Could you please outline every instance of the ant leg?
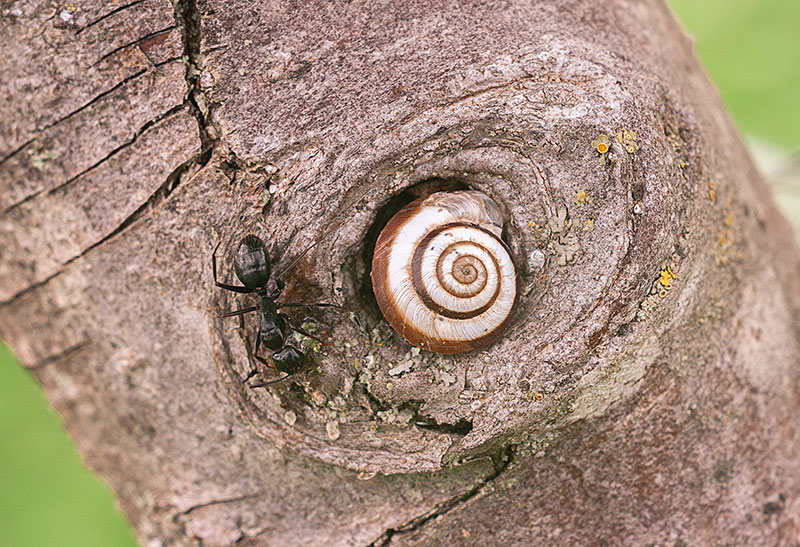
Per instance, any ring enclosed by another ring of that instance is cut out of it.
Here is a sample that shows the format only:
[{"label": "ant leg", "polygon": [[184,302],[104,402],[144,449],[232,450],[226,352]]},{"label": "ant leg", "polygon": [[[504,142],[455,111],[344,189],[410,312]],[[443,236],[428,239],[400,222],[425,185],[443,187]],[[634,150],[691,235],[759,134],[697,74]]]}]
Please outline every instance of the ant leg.
[{"label": "ant leg", "polygon": [[[257,355],[258,348],[260,339],[257,332],[256,337],[256,341],[252,351],[252,355],[258,360],[265,363],[265,360]],[[244,379],[243,382],[245,384],[260,372],[257,368],[252,369]]]},{"label": "ant leg", "polygon": [[266,359],[258,355],[258,350],[260,345],[261,339],[258,332],[256,336],[255,342],[253,346],[252,355],[256,360],[263,364],[268,366],[269,364]]},{"label": "ant leg", "polygon": [[[257,354],[260,343],[260,337],[257,332],[252,355],[258,361],[265,365],[269,365],[265,358],[262,357]],[[291,375],[287,375],[274,380],[249,385],[252,388],[258,388],[267,386],[284,380]],[[248,380],[254,376],[256,371],[248,375]]]},{"label": "ant leg", "polygon": [[294,302],[290,303],[285,303],[279,304],[279,308],[288,307],[329,307],[341,309],[343,307],[336,304],[328,303],[297,303]]},{"label": "ant leg", "polygon": [[288,315],[282,313],[278,314],[287,322],[291,329],[309,338],[313,339],[317,341],[322,342],[322,340],[308,332],[300,326],[295,325]]},{"label": "ant leg", "polygon": [[286,285],[284,281],[280,279],[275,280],[276,286],[270,294],[270,296],[273,300],[277,300],[282,292]]},{"label": "ant leg", "polygon": [[237,310],[232,312],[224,313],[219,314],[222,317],[228,317],[237,316],[252,312],[259,309],[258,305],[246,308]]},{"label": "ant leg", "polygon": [[254,369],[249,372],[245,378],[244,377],[243,383],[246,383],[255,376],[259,372],[258,369]]},{"label": "ant leg", "polygon": [[253,289],[249,289],[245,287],[234,286],[225,284],[215,281],[215,285],[220,288],[234,292],[245,294],[251,293],[256,291]]},{"label": "ant leg", "polygon": [[212,263],[213,279],[216,286],[220,288],[234,292],[241,293],[245,294],[255,292],[255,289],[251,289],[243,286],[237,286],[220,283],[217,278],[216,254],[217,250],[221,243],[219,242],[212,253]]},{"label": "ant leg", "polygon": [[249,387],[254,388],[258,388],[263,387],[283,381],[290,377],[292,375],[287,374],[287,375],[274,380],[269,381],[256,384],[253,384]]}]

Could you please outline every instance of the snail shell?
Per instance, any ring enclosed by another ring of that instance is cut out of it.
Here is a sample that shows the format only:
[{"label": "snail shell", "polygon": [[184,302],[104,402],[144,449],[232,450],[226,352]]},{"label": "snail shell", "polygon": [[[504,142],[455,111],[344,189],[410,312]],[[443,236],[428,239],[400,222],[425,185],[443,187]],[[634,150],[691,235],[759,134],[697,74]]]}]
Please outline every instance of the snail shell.
[{"label": "snail shell", "polygon": [[507,325],[517,298],[517,282],[516,269],[508,248],[501,238],[503,221],[498,205],[483,193],[475,191],[438,192],[412,202],[393,216],[379,235],[373,256],[371,277],[376,298],[382,312],[392,327],[411,343],[423,349],[441,353],[457,353],[483,347],[496,340]]}]

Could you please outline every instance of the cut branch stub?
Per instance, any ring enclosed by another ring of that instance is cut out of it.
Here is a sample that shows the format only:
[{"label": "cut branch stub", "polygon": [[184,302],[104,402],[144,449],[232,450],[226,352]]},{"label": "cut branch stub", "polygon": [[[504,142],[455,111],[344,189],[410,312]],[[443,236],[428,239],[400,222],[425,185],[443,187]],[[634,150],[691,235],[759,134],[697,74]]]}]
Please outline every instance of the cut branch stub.
[{"label": "cut branch stub", "polygon": [[[683,197],[698,194],[682,176],[676,150],[668,143],[658,120],[636,109],[632,91],[621,91],[608,75],[589,80],[572,78],[556,86],[546,84],[553,100],[584,114],[551,126],[540,123],[553,104],[527,103],[511,115],[492,109],[512,92],[501,88],[474,95],[468,103],[451,105],[457,114],[440,116],[452,126],[432,133],[421,120],[414,120],[390,133],[366,169],[339,172],[329,160],[319,160],[302,175],[309,180],[335,180],[309,207],[319,212],[317,221],[301,230],[308,242],[345,216],[349,221],[322,242],[288,275],[289,289],[343,305],[347,311],[319,310],[296,316],[295,321],[307,320],[321,330],[322,345],[305,344],[317,364],[285,384],[269,388],[273,395],[251,390],[240,381],[253,366],[247,357],[247,337],[225,323],[213,329],[224,342],[218,355],[221,370],[229,377],[235,399],[258,432],[321,460],[361,471],[392,473],[433,470],[466,458],[481,457],[550,423],[566,422],[585,388],[580,378],[615,366],[645,341],[634,321],[660,321],[675,305],[677,299],[649,296],[662,268],[678,266],[679,239],[691,222],[687,212],[695,206]],[[380,211],[399,195],[427,195],[449,189],[479,191],[490,198],[505,223],[499,240],[518,264],[514,311],[490,345],[452,356],[420,351],[394,332],[379,311],[369,278],[377,235],[389,220]],[[592,141],[621,127],[635,153],[627,153],[622,145],[605,150],[600,161]],[[290,200],[297,190],[287,186],[285,196],[275,195],[269,206],[279,210],[278,200]],[[536,93],[544,84],[533,81],[523,83],[528,93]],[[336,196],[336,184],[361,190]],[[413,145],[404,140],[407,134],[421,135]],[[592,93],[607,95],[599,104]]]}]

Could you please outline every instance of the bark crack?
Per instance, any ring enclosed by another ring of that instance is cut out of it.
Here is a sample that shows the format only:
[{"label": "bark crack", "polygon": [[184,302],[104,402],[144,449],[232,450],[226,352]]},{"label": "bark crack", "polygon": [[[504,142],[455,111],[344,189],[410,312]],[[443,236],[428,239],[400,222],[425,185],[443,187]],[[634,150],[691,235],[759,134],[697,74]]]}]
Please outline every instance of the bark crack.
[{"label": "bark crack", "polygon": [[20,145],[5,156],[0,159],[0,167],[8,160],[14,156],[30,144],[35,140],[35,138],[31,138]]},{"label": "bark crack", "polygon": [[175,29],[176,25],[171,25],[167,27],[147,34],[135,40],[120,46],[103,55],[91,65],[93,67],[117,53],[123,50],[141,43],[160,35],[171,31]]},{"label": "bark crack", "polygon": [[183,56],[186,66],[185,78],[188,87],[186,101],[192,114],[196,118],[201,142],[201,156],[199,161],[202,167],[207,164],[212,154],[213,149],[218,141],[216,137],[217,133],[212,126],[210,105],[202,89],[200,80],[202,55],[201,50],[202,35],[201,22],[201,16],[198,10],[196,0],[175,0],[174,7],[176,21],[180,27],[183,45]]},{"label": "bark crack", "polygon": [[[149,72],[149,69],[143,69],[125,78],[110,88],[100,93],[78,108],[37,130],[36,135],[40,134],[69,119],[90,107],[110,94],[116,91],[133,80]],[[2,158],[0,160],[0,166],[20,152],[37,139],[35,137],[28,140]],[[178,58],[171,58],[152,65],[157,68],[178,60]],[[21,202],[13,205],[5,210],[7,211],[21,203]]]},{"label": "bark crack", "polygon": [[508,446],[493,457],[494,471],[477,485],[466,492],[452,498],[435,506],[431,511],[416,517],[399,526],[385,530],[378,538],[368,545],[368,547],[384,547],[390,544],[394,535],[405,534],[419,530],[429,522],[455,509],[478,494],[495,480],[506,470],[513,460],[513,446]]},{"label": "bark crack", "polygon": [[40,190],[29,195],[5,209],[0,216],[6,215],[13,210],[42,194],[50,195],[59,191],[71,184],[81,177],[92,171],[107,161],[115,156],[120,152],[134,144],[143,133],[159,122],[185,108],[185,104],[178,104],[169,110],[148,121],[144,124],[134,133],[130,139],[111,151],[96,162],[68,179],[52,188]]},{"label": "bark crack", "polygon": [[[187,107],[197,121],[202,150],[175,168],[157,190],[131,214],[123,220],[117,228],[62,264],[56,272],[16,293],[7,300],[0,302],[0,306],[10,305],[21,297],[46,284],[51,280],[61,274],[68,265],[122,232],[136,221],[145,211],[155,206],[172,193],[180,183],[182,175],[194,164],[204,167],[211,157],[216,139],[212,138],[215,133],[208,122],[208,114],[199,106],[207,104],[199,84],[200,32],[200,16],[194,0],[179,0],[175,5],[175,17],[180,27],[184,46],[183,57],[186,61],[186,79],[188,90],[183,102],[146,123],[136,131],[131,139],[112,151],[97,162],[54,188],[37,192],[12,205],[0,214],[5,214],[26,202],[45,192],[49,194],[64,188],[79,178],[102,164],[132,144],[148,129],[163,119]],[[40,133],[77,114],[132,80],[147,72],[142,70],[120,82],[108,90],[98,95],[76,110],[43,128]],[[172,26],[150,34],[115,50],[117,51],[176,28]],[[0,161],[0,165],[33,141],[32,138]],[[156,65],[157,67],[175,60],[170,59]]]},{"label": "bark crack", "polygon": [[90,345],[91,341],[87,339],[85,339],[58,352],[42,359],[37,362],[30,365],[25,365],[28,369],[33,370],[42,368],[54,362],[62,359]]},{"label": "bark crack", "polygon": [[[186,529],[187,521],[183,518],[196,510],[211,506],[238,502],[257,498],[263,496],[263,492],[256,492],[254,493],[241,495],[228,498],[215,499],[195,504],[184,510],[178,512],[172,517],[172,521],[178,525],[177,534],[190,539],[198,545],[203,545],[203,539],[192,534]],[[245,538],[245,534],[239,528],[239,536],[235,542],[237,544]],[[167,543],[172,544],[169,540]]]},{"label": "bark crack", "polygon": [[88,29],[110,17],[120,12],[128,9],[144,2],[146,0],[136,0],[132,2],[119,7],[114,9],[102,16],[89,23],[80,28],[75,32],[75,36],[79,35],[84,31]]},{"label": "bark crack", "polygon": [[[147,72],[147,70],[143,69],[122,80],[113,86],[97,95],[75,110],[37,130],[36,134],[40,134],[83,111],[129,82]],[[35,137],[28,140],[12,151],[0,160],[0,166],[21,151],[35,140]],[[160,66],[174,60],[174,58],[155,65]]]},{"label": "bark crack", "polygon": [[[95,248],[119,234],[141,217],[144,212],[153,207],[168,197],[180,183],[181,177],[193,163],[197,163],[203,152],[201,151],[180,164],[168,175],[163,183],[134,211],[123,220],[113,231],[101,238],[78,254],[63,263],[59,269],[47,277],[22,289],[4,301],[0,302],[0,306],[10,305],[21,297],[46,284],[51,280],[62,273],[68,265],[82,257]],[[143,125],[131,141],[123,145],[108,156],[84,172],[88,172],[124,148],[132,145],[140,135],[155,124],[185,108],[185,105],[181,104]],[[58,187],[51,190],[53,192],[63,187],[78,177],[76,176]]]},{"label": "bark crack", "polygon": [[180,512],[175,515],[175,520],[192,512],[199,509],[210,506],[231,503],[257,498],[263,495],[263,492],[254,492],[256,493],[247,494],[228,498],[216,499],[196,504]]}]

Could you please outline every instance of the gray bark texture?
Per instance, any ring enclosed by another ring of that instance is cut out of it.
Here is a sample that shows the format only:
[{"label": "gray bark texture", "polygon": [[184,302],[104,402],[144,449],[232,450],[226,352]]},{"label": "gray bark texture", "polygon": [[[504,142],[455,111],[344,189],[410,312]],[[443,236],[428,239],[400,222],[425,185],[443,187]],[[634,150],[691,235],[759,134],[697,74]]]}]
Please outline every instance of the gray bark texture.
[{"label": "gray bark texture", "polygon": [[[0,3],[0,334],[37,376],[89,465],[109,482],[144,545],[672,545],[800,545],[800,252],[692,51],[692,47],[660,0],[454,2],[177,0],[88,1],[65,5],[33,0]],[[483,190],[499,203],[506,221],[505,235],[519,268],[521,298],[508,332],[489,348],[452,357],[416,351],[386,325],[371,293],[368,263],[377,228],[400,195],[455,187]],[[210,254],[217,243],[220,280],[233,284],[232,255],[246,233],[262,236],[279,271],[318,241],[287,275],[283,301],[338,303],[342,308],[289,309],[293,320],[315,329],[321,341],[301,341],[315,363],[286,382],[255,389],[242,382],[255,366],[264,381],[275,375],[252,357],[256,317],[221,318],[218,313],[254,304],[255,296],[224,292],[213,285]]]}]

